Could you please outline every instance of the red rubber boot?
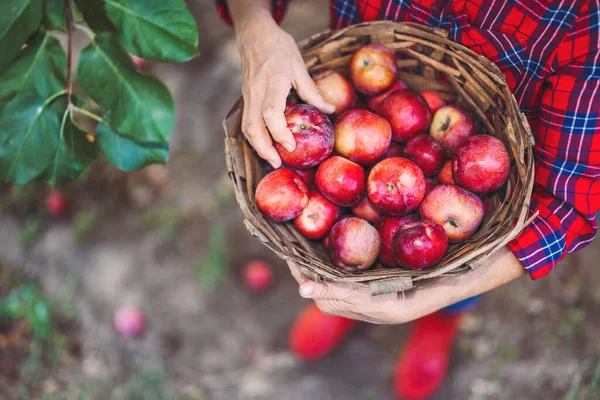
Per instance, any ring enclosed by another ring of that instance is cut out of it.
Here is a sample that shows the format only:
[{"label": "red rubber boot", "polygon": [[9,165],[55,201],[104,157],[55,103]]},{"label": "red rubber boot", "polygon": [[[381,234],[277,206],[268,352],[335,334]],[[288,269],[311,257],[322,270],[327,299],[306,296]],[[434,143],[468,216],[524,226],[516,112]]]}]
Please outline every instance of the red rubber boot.
[{"label": "red rubber boot", "polygon": [[446,377],[452,345],[455,339],[463,313],[446,313],[436,312],[415,321],[409,338],[402,352],[395,369],[394,380],[395,392],[398,397],[405,400],[423,400],[428,398],[436,392]]},{"label": "red rubber boot", "polygon": [[289,337],[289,347],[296,356],[304,360],[315,360],[323,357],[331,352],[340,344],[350,331],[358,322],[344,317],[326,315],[313,303],[303,310],[296,320],[291,330]]}]

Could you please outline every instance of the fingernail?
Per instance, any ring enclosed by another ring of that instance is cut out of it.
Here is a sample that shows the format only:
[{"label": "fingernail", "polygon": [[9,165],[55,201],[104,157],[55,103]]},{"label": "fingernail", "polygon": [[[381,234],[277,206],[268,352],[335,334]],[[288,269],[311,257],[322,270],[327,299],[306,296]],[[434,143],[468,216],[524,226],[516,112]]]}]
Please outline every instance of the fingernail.
[{"label": "fingernail", "polygon": [[305,298],[309,298],[312,295],[313,291],[313,285],[311,284],[302,284],[300,288],[300,292],[301,296]]},{"label": "fingernail", "polygon": [[288,152],[293,152],[295,150],[295,146],[290,142],[285,142],[284,141],[283,146]]},{"label": "fingernail", "polygon": [[273,160],[269,160],[269,163],[272,165],[274,169],[277,169],[281,166],[281,162],[279,161]]}]

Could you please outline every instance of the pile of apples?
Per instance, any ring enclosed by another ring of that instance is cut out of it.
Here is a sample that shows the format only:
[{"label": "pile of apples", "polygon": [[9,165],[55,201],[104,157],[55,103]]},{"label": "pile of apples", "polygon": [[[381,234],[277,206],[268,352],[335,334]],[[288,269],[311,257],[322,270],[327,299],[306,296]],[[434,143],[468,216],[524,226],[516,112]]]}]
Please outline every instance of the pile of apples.
[{"label": "pile of apples", "polygon": [[337,109],[331,119],[316,108],[306,104],[289,105],[285,114],[288,125],[296,140],[296,149],[291,152],[275,143],[284,166],[267,174],[258,184],[255,197],[258,209],[266,217],[275,221],[293,221],[299,233],[311,240],[322,240],[335,266],[351,272],[369,269],[379,260],[381,266],[420,270],[437,264],[447,252],[449,243],[458,243],[471,237],[477,230],[484,216],[484,204],[481,197],[498,189],[505,183],[509,175],[510,159],[504,144],[495,137],[478,133],[479,128],[471,113],[463,107],[445,103],[438,93],[430,91],[417,93],[396,77],[396,61],[394,53],[383,45],[369,44],[356,51],[350,61],[348,78],[336,71],[327,71],[313,77],[324,98]]}]

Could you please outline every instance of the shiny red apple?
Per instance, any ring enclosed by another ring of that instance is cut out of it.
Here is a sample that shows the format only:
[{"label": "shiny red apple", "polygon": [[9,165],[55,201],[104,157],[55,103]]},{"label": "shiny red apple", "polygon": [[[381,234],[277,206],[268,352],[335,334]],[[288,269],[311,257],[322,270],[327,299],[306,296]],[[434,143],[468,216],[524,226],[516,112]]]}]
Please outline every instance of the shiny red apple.
[{"label": "shiny red apple", "polygon": [[420,93],[427,103],[432,113],[434,113],[441,108],[447,104],[440,96],[438,92],[432,91],[422,91]]},{"label": "shiny red apple", "polygon": [[378,163],[372,168],[368,178],[367,187],[367,191],[369,199],[374,206],[384,214],[396,216],[401,216],[409,213],[415,210],[419,205],[425,194],[425,178],[423,173],[419,167],[413,162],[407,159],[399,157],[385,159]]},{"label": "shiny red apple", "polygon": [[459,242],[468,238],[474,234],[478,228],[484,216],[484,210],[481,199],[477,196],[455,185],[439,185],[428,194],[425,197],[420,207],[420,211],[422,218],[435,222],[443,226],[450,242]]},{"label": "shiny red apple", "polygon": [[448,156],[452,156],[458,147],[464,143],[470,137],[476,134],[476,123],[470,111],[463,107],[453,105],[449,105],[441,108],[434,114],[429,133],[434,138],[440,141],[447,151]]},{"label": "shiny red apple", "polygon": [[382,93],[376,96],[369,98],[367,101],[368,106],[371,111],[377,113],[381,104],[389,94],[401,89],[407,89],[408,87],[404,81],[398,79],[394,82],[390,88],[386,90]]},{"label": "shiny red apple", "polygon": [[426,134],[421,134],[414,137],[407,142],[404,151],[405,157],[416,163],[421,169],[426,176],[435,176],[442,168],[444,161],[444,150],[441,144],[437,140]]},{"label": "shiny red apple", "polygon": [[327,235],[334,223],[338,220],[341,215],[341,211],[340,207],[330,202],[316,190],[311,190],[309,194],[309,198],[308,205],[302,211],[299,216],[294,219],[294,224],[297,230],[305,237],[309,239],[320,239]]},{"label": "shiny red apple", "polygon": [[366,195],[360,202],[351,208],[352,213],[356,216],[365,220],[371,223],[374,223],[382,217],[377,210],[373,206]]},{"label": "shiny red apple", "polygon": [[368,269],[376,260],[380,250],[381,242],[379,234],[375,228],[366,221],[360,218],[352,217],[342,219],[335,224],[331,230],[329,237],[329,248],[330,254],[333,264],[349,272]]},{"label": "shiny red apple", "polygon": [[440,183],[443,184],[455,184],[454,178],[453,177],[452,166],[452,162],[453,161],[449,160],[444,162],[444,164],[437,176]]},{"label": "shiny red apple", "polygon": [[318,167],[315,181],[318,189],[326,198],[335,204],[344,207],[353,205],[359,202],[365,189],[365,171],[361,166],[351,161],[339,156],[335,156],[328,159]]},{"label": "shiny red apple", "polygon": [[276,141],[275,146],[284,164],[292,168],[296,168],[301,169],[313,167],[319,164],[329,157],[334,147],[334,142],[333,127],[328,117],[315,107],[305,104],[299,104],[294,106],[285,113],[288,128],[292,133],[296,142],[296,147],[291,153]]},{"label": "shiny red apple", "polygon": [[366,110],[353,109],[346,112],[339,116],[334,126],[335,146],[335,151],[340,155],[352,161],[362,164],[370,164],[381,158],[388,149],[391,141],[392,132],[389,122],[383,118]]},{"label": "shiny red apple", "polygon": [[355,52],[350,61],[349,71],[351,80],[357,91],[365,95],[370,96],[380,94],[392,85],[396,77],[397,66],[395,56],[393,52],[385,46],[378,44],[368,44]]},{"label": "shiny red apple", "polygon": [[312,78],[319,89],[322,96],[327,102],[335,106],[335,114],[338,115],[351,108],[354,107],[357,98],[355,90],[350,81],[343,75],[336,71],[328,70],[320,73]]},{"label": "shiny red apple", "polygon": [[392,256],[391,247],[392,238],[401,227],[408,223],[417,221],[417,217],[411,214],[406,216],[397,218],[395,217],[383,217],[374,225],[380,235],[381,241],[381,247],[379,255],[379,260],[386,265],[392,267],[397,265]]},{"label": "shiny red apple", "polygon": [[492,136],[486,135],[477,135],[469,139],[457,149],[456,154],[453,160],[453,177],[457,184],[471,191],[478,193],[487,193],[495,190],[501,187],[506,181],[508,177],[510,168],[510,159],[507,151],[503,143],[498,139]]},{"label": "shiny red apple", "polygon": [[403,268],[415,270],[419,270],[430,267],[438,263],[442,259],[446,252],[448,247],[448,239],[442,226],[432,221],[423,220],[406,224],[399,229],[393,237],[391,247],[394,260]]},{"label": "shiny red apple", "polygon": [[392,129],[393,140],[401,142],[406,142],[413,137],[419,134],[427,132],[432,119],[432,114],[427,104],[420,94],[409,89],[403,89],[392,93],[384,100],[379,109],[379,114],[385,118],[390,122]]},{"label": "shiny red apple", "polygon": [[304,181],[300,175],[294,171],[288,168],[280,168],[268,174],[258,183],[255,196],[256,204],[259,210],[265,217],[278,221],[286,221],[296,218],[308,204],[308,189]]}]

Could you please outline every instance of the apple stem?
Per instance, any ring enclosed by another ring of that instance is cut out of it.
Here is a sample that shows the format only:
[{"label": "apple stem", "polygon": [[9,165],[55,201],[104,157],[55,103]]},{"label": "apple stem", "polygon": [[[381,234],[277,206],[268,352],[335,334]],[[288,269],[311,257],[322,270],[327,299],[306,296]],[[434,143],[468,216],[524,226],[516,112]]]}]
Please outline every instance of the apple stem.
[{"label": "apple stem", "polygon": [[442,132],[443,131],[446,131],[449,127],[451,122],[450,118],[448,116],[444,122],[441,127]]},{"label": "apple stem", "polygon": [[451,218],[447,221],[454,227],[459,227],[459,225],[456,219],[452,218]]},{"label": "apple stem", "polygon": [[394,185],[390,184],[387,185],[387,190],[390,192],[394,190],[395,189]]}]

